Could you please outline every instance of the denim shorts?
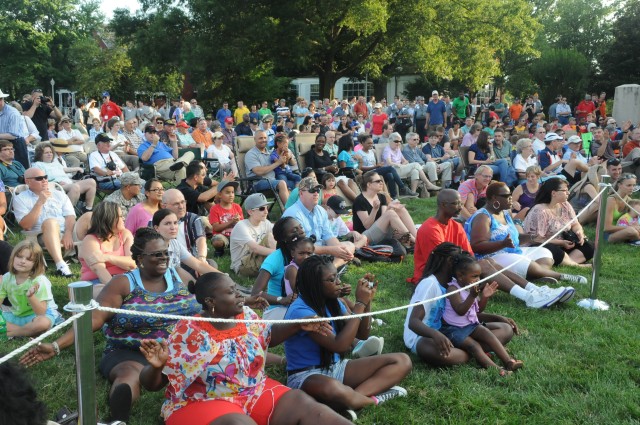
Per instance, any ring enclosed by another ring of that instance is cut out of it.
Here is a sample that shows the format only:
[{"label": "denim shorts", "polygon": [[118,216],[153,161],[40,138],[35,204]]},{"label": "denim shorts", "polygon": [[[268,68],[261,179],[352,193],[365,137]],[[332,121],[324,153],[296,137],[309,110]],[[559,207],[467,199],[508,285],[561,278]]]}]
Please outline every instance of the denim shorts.
[{"label": "denim shorts", "polygon": [[287,382],[287,387],[294,389],[299,389],[307,378],[313,375],[323,375],[334,379],[341,383],[344,381],[344,376],[347,364],[350,360],[344,359],[333,364],[328,369],[320,368],[315,368],[298,372],[293,374],[288,375]]},{"label": "denim shorts", "polygon": [[[24,326],[29,323],[33,321],[38,315],[33,314],[25,316],[16,316],[10,312],[2,312],[3,316],[7,323],[11,323],[18,326]],[[60,313],[56,310],[51,308],[47,308],[45,315],[51,322],[51,327],[60,323],[62,323],[63,319]]]}]

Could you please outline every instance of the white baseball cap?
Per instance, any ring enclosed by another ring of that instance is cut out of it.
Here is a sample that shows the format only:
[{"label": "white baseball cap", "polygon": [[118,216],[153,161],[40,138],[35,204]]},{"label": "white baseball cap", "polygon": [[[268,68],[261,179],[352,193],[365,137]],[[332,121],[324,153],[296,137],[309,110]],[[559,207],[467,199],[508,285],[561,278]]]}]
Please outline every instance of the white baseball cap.
[{"label": "white baseball cap", "polygon": [[11,96],[8,94],[3,93],[1,89],[0,90],[0,98],[5,98]]}]

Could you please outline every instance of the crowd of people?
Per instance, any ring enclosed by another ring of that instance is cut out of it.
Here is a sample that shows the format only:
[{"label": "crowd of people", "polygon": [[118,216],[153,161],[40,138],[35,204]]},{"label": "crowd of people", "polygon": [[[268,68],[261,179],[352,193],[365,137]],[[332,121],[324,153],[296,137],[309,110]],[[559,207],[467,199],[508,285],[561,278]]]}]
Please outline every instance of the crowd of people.
[{"label": "crowd of people", "polygon": [[[10,197],[12,219],[21,229],[39,234],[13,248],[0,240],[0,249],[11,252],[0,287],[0,298],[10,302],[4,313],[8,337],[38,336],[61,320],[45,271],[43,246],[61,277],[76,278],[65,260],[79,245],[80,279],[94,284],[95,298],[102,306],[192,316],[256,319],[258,309],[266,320],[347,316],[371,311],[377,288],[376,276],[364,275],[353,288],[340,280],[348,268],[359,266],[358,251],[365,247],[397,243],[414,256],[412,304],[454,291],[451,297],[408,310],[404,330],[404,345],[422,361],[439,366],[462,364],[474,357],[478,365],[508,375],[524,366],[503,348],[519,330],[513,320],[486,312],[488,300],[497,291],[506,292],[535,309],[571,301],[576,289],[558,283],[585,284],[586,277],[553,270],[555,266],[589,267],[594,249],[581,226],[594,219],[599,199],[577,221],[576,216],[598,193],[598,177],[607,171],[617,192],[608,199],[605,230],[609,243],[627,242],[640,247],[639,203],[633,199],[640,163],[640,129],[608,117],[603,97],[584,99],[573,113],[561,95],[546,115],[536,95],[508,106],[500,96],[477,103],[462,92],[453,99],[434,90],[428,102],[420,96],[413,101],[396,98],[392,104],[362,98],[308,102],[300,97],[291,108],[285,99],[229,109],[227,104],[207,115],[196,99],[116,104],[105,91],[100,109],[94,100],[82,104],[67,118],[38,88],[13,107],[0,90],[0,208],[8,209],[5,194]],[[277,325],[138,319],[119,313],[93,312],[93,330],[102,329],[107,340],[99,371],[111,384],[109,404],[113,419],[126,420],[142,388],[167,391],[161,413],[166,423],[349,423],[360,409],[408,394],[399,384],[412,368],[411,358],[403,353],[383,353],[384,339],[371,334],[371,317],[312,323]],[[59,354],[74,341],[72,329],[52,343],[41,344],[24,355],[21,362],[30,366]],[[437,193],[437,214],[418,226],[400,198],[427,197]],[[265,376],[265,364],[286,364],[287,386]],[[313,146],[302,157],[294,144],[298,134],[315,133]],[[274,224],[268,216],[275,201],[282,202],[282,215]],[[254,146],[246,152],[238,151],[238,137],[252,138]],[[255,280],[252,289],[235,284],[233,274]],[[268,348],[284,342],[285,358],[267,353]],[[220,269],[214,258],[230,255],[230,269]],[[497,272],[493,280],[457,293],[461,289]],[[141,179],[142,168],[152,165],[157,177]],[[501,364],[486,356],[492,350]]]}]

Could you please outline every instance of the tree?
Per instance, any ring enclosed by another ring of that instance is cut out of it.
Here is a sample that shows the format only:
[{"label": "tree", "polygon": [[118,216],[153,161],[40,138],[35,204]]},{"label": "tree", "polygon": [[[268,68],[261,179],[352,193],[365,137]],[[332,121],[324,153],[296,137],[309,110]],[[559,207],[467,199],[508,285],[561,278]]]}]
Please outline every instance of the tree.
[{"label": "tree", "polygon": [[542,104],[549,105],[553,103],[556,96],[560,94],[568,97],[569,102],[577,102],[581,94],[585,93],[588,88],[590,71],[590,60],[583,54],[574,50],[562,49],[551,49],[542,52],[541,57],[532,64],[531,69],[531,76],[540,86]]},{"label": "tree", "polygon": [[614,41],[610,46],[600,57],[599,63],[602,71],[598,79],[609,93],[613,92],[614,88],[619,85],[640,82],[640,68],[638,65],[638,59],[640,56],[640,44],[637,42],[640,37],[640,27],[637,25],[640,20],[640,1],[636,0],[629,0],[623,9],[618,12],[615,16],[615,20],[613,24],[612,31]]}]

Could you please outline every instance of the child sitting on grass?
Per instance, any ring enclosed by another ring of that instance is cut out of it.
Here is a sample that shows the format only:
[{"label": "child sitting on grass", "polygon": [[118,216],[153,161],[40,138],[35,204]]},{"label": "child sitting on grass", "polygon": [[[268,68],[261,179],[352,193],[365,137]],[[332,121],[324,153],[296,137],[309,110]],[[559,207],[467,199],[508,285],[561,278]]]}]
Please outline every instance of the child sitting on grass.
[{"label": "child sitting on grass", "polygon": [[[455,278],[448,285],[446,303],[442,319],[442,326],[440,330],[453,343],[454,347],[464,350],[472,356],[484,368],[493,367],[499,369],[501,376],[505,376],[522,367],[524,362],[511,358],[502,344],[495,335],[484,325],[479,322],[478,313],[482,312],[486,306],[488,299],[498,290],[498,285],[495,281],[489,284],[483,284],[472,287],[469,291],[453,292],[480,280],[481,268],[477,261],[467,253],[463,252],[452,259]],[[504,364],[504,368],[500,368],[485,352],[485,348],[493,351]]]},{"label": "child sitting on grass", "polygon": [[8,337],[31,337],[39,335],[50,329],[56,324],[62,322],[62,317],[58,311],[53,298],[50,281],[44,276],[45,264],[42,248],[34,240],[26,240],[19,243],[12,251],[9,261],[9,272],[4,275],[0,284],[0,305],[7,297],[13,306],[9,310],[2,313],[6,323]]},{"label": "child sitting on grass", "polygon": [[626,213],[619,218],[617,222],[617,226],[626,226],[624,227],[632,226],[636,226],[639,224],[640,206],[640,199],[629,199],[628,204],[633,208],[628,212]]},{"label": "child sitting on grass", "polygon": [[314,254],[315,250],[315,246],[313,240],[309,238],[299,238],[286,245],[290,249],[291,261],[285,269],[284,282],[286,295],[289,296],[295,292],[295,286],[299,265],[307,258]]},{"label": "child sitting on grass", "polygon": [[223,181],[219,182],[217,198],[220,201],[210,208],[209,221],[213,230],[212,244],[214,249],[214,255],[219,256],[223,255],[225,250],[230,244],[229,238],[234,227],[238,222],[244,219],[241,205],[234,202],[235,192],[239,188],[239,183],[234,181]]}]

